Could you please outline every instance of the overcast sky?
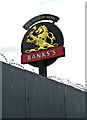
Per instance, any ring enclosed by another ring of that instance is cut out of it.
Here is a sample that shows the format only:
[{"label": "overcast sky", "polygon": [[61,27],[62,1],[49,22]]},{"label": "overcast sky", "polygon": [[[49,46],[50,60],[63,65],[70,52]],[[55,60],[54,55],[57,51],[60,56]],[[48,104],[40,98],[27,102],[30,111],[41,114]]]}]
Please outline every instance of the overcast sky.
[{"label": "overcast sky", "polygon": [[[22,27],[27,21],[36,16],[42,14],[52,14],[58,16],[60,19],[56,24],[62,32],[64,37],[64,41],[65,51],[66,56],[61,58],[57,59],[58,60],[47,68],[48,72],[48,76],[55,75],[56,75],[60,78],[69,79],[73,83],[77,83],[81,84],[85,86],[85,0],[1,0],[0,3],[0,53],[4,54],[8,60],[9,61],[12,59],[14,59],[16,63],[21,63],[21,43],[24,35],[27,31]],[[33,67],[29,65],[24,65],[26,69],[31,70]],[[38,73],[38,68],[34,68],[35,72]],[[4,60],[0,55],[0,61],[4,61]]]}]

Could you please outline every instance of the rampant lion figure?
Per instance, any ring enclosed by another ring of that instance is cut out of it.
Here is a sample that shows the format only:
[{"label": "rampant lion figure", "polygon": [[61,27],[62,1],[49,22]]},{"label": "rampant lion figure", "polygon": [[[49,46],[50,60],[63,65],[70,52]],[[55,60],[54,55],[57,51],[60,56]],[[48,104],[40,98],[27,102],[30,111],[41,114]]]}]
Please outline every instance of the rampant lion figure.
[{"label": "rampant lion figure", "polygon": [[[34,51],[38,51],[42,49],[46,49],[54,47],[57,47],[59,45],[56,43],[53,44],[53,41],[57,39],[55,38],[52,32],[48,32],[48,28],[44,25],[43,25],[38,28],[35,26],[31,29],[33,29],[33,31],[31,31],[27,37],[27,38],[26,42],[29,43],[34,43],[37,47],[34,49],[30,49],[29,51],[29,49],[25,51],[25,53],[29,53]],[[48,37],[50,39],[50,43],[46,42],[47,40]],[[33,40],[28,39],[30,38]],[[34,34],[35,32],[36,36]]]}]

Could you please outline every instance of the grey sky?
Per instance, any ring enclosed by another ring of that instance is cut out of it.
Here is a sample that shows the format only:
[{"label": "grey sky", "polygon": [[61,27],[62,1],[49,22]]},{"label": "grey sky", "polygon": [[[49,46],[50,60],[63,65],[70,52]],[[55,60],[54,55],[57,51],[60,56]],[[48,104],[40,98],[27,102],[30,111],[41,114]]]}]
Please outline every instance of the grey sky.
[{"label": "grey sky", "polygon": [[52,3],[57,1],[59,0],[43,0],[39,1],[39,4],[42,5],[46,4],[48,2],[52,2]]},{"label": "grey sky", "polygon": [[0,52],[4,54],[6,53],[10,53],[13,52],[11,53],[16,52],[18,51],[18,48],[13,46],[14,47],[9,46],[7,47],[2,47],[0,48]]}]

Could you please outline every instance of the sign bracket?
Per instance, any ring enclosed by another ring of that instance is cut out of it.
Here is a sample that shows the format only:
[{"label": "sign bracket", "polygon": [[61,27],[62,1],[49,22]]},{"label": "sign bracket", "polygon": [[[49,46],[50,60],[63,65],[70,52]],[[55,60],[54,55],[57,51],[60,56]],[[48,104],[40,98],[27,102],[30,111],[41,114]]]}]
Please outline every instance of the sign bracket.
[{"label": "sign bracket", "polygon": [[[64,41],[63,35],[61,31],[54,23],[58,21],[60,18],[54,15],[50,14],[44,14],[36,16],[28,21],[23,27],[27,31],[23,38],[23,40],[21,46],[21,53],[22,51],[21,59],[21,63],[24,64],[28,63],[33,66],[39,68],[39,75],[41,75],[47,77],[47,66],[48,66],[55,62],[59,57],[63,57],[65,56],[65,52]],[[53,21],[51,22],[47,22],[47,20]],[[46,22],[44,21],[42,20],[46,20]],[[40,21],[42,22],[39,22]]]}]

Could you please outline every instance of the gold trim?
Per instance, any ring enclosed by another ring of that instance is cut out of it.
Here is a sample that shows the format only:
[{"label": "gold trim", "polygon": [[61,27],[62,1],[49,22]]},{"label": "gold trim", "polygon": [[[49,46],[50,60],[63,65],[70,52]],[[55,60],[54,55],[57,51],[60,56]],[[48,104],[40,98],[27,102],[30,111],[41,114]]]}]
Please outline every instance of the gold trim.
[{"label": "gold trim", "polygon": [[[31,29],[34,29],[31,31],[27,37],[26,43],[32,43],[30,44],[34,43],[37,47],[34,49],[30,49],[29,51],[29,49],[24,52],[26,53],[30,53],[34,51],[38,51],[42,49],[46,49],[54,47],[57,47],[59,45],[56,43],[53,44],[53,43],[56,39],[53,34],[52,32],[48,32],[48,28],[44,25],[43,25],[38,28],[35,26]],[[51,39],[50,40],[50,43],[47,42],[47,38]],[[37,36],[34,36],[34,32],[36,35]],[[33,40],[28,39],[30,38]]]}]

